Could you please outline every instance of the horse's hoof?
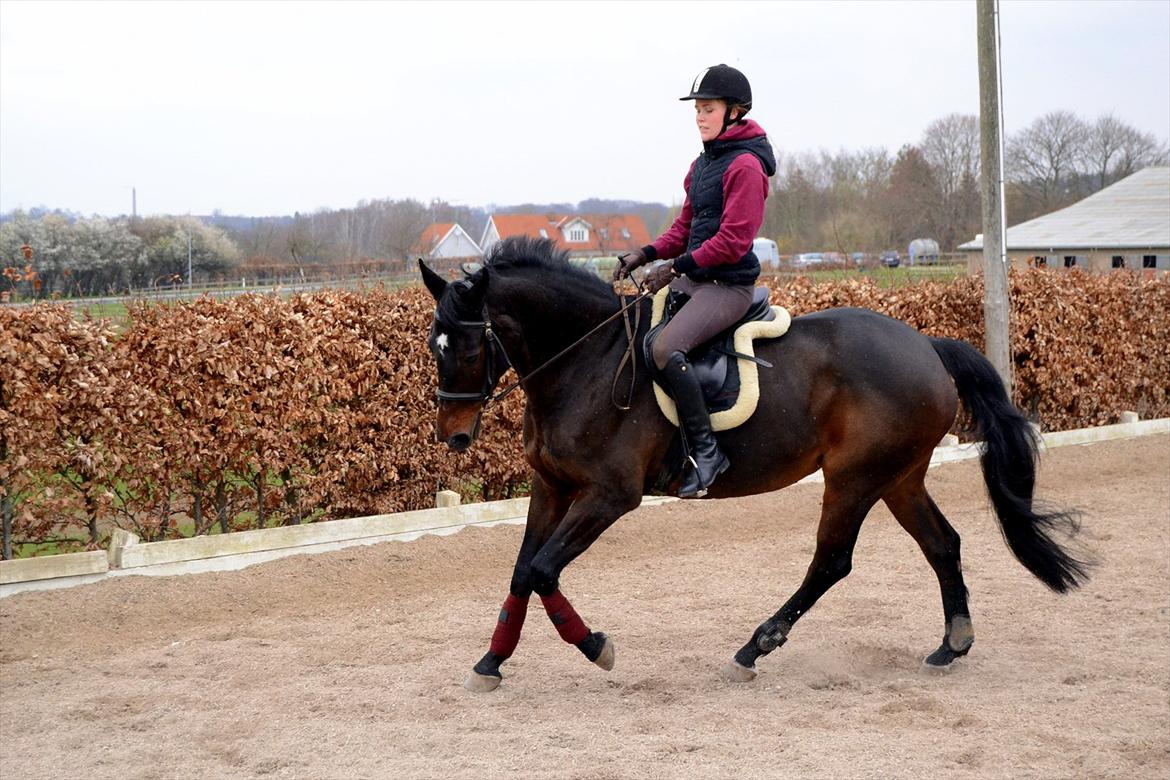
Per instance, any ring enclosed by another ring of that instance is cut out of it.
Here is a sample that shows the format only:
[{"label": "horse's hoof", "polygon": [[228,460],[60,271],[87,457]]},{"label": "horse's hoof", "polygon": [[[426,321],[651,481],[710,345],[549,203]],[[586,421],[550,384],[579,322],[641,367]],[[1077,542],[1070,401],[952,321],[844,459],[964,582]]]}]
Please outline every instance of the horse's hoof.
[{"label": "horse's hoof", "polygon": [[949,669],[953,662],[957,659],[967,655],[971,645],[968,643],[967,647],[959,651],[955,651],[950,647],[948,642],[945,639],[940,647],[924,659],[924,667],[934,671],[943,671]]},{"label": "horse's hoof", "polygon": [[939,665],[929,662],[925,658],[920,667],[920,673],[927,676],[945,676],[950,674],[954,671],[955,666],[951,664],[945,665]]},{"label": "horse's hoof", "polygon": [[720,670],[720,674],[723,679],[730,682],[741,683],[749,682],[755,679],[758,673],[755,667],[746,667],[733,660],[727,664]]},{"label": "horse's hoof", "polygon": [[954,668],[953,663],[961,655],[955,653],[948,648],[942,647],[937,650],[928,656],[923,660],[922,669],[928,673],[934,673],[934,674],[950,672]]},{"label": "horse's hoof", "polygon": [[493,691],[501,684],[502,676],[486,675],[472,671],[464,683],[464,688],[469,691],[475,693],[485,693]]},{"label": "horse's hoof", "polygon": [[615,664],[615,643],[607,636],[601,652],[594,663],[605,671],[612,671]]}]

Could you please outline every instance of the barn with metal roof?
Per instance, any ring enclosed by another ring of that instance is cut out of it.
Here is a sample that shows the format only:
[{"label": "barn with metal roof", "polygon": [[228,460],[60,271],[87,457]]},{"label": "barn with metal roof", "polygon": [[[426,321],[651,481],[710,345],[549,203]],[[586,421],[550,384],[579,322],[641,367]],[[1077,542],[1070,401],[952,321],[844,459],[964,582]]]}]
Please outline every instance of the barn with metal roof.
[{"label": "barn with metal roof", "polygon": [[[1170,167],[1150,167],[1142,170],[1070,206],[1008,228],[1006,232],[1007,252],[1014,266],[1076,267],[1097,273],[1116,268],[1170,270]],[[960,246],[958,250],[968,252],[968,267],[976,271],[981,265],[982,234]]]}]

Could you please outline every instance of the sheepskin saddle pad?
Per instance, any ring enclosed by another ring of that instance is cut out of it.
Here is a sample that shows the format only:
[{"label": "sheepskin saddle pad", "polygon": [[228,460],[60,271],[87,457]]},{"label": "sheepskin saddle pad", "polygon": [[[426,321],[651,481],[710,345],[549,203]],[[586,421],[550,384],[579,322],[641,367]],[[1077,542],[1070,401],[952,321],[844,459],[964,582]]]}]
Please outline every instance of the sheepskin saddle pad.
[{"label": "sheepskin saddle pad", "polygon": [[[785,308],[768,305],[769,293],[767,287],[756,287],[748,313],[735,325],[687,355],[699,377],[711,416],[713,430],[722,431],[737,427],[750,418],[757,406],[760,392],[759,368],[772,366],[754,355],[753,340],[777,338],[787,332],[792,318]],[[654,296],[649,332],[643,343],[644,359],[653,372],[652,343],[670,318],[687,300],[665,287]],[[655,376],[654,391],[660,410],[675,426],[679,425],[676,404],[659,378]]]}]

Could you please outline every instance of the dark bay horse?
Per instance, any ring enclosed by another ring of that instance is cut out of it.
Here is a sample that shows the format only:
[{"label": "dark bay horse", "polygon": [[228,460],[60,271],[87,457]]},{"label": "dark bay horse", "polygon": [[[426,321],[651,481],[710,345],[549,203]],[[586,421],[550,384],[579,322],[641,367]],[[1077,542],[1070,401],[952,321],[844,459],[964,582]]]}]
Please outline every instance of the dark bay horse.
[{"label": "dark bay horse", "polygon": [[[756,354],[777,367],[760,371],[761,394],[755,414],[744,424],[717,436],[732,465],[713,485],[707,500],[775,491],[823,468],[824,496],[814,555],[800,587],[776,613],[761,624],[721,673],[730,680],[747,681],[756,677],[756,661],[784,643],[794,624],[832,585],[850,573],[853,549],[863,520],[876,502],[883,500],[902,527],[916,540],[939,579],[944,613],[944,638],[925,663],[943,667],[970,650],[974,637],[960,561],[960,538],[926,491],[924,479],[933,450],[955,420],[961,398],[983,443],[982,465],[990,498],[1009,548],[1027,569],[1057,593],[1077,586],[1087,578],[1087,565],[1062,548],[1052,532],[1076,527],[1069,512],[1042,512],[1032,506],[1037,446],[1033,429],[1010,401],[993,367],[976,349],[962,342],[926,337],[903,323],[864,309],[832,309],[795,318],[783,338],[756,343]],[[527,524],[509,589],[487,651],[465,684],[470,690],[492,691],[501,681],[500,666],[516,649],[531,594],[536,591],[561,637],[607,671],[614,665],[614,644],[604,633],[589,630],[557,586],[561,572],[621,516],[636,508],[657,479],[676,431],[657,407],[645,369],[639,370],[629,410],[618,409],[611,396],[613,378],[629,345],[620,317],[547,366],[546,362],[618,311],[625,301],[595,275],[575,267],[547,241],[508,238],[496,245],[480,270],[448,284],[419,260],[424,282],[438,304],[428,342],[438,366],[437,438],[456,451],[468,448],[477,434],[480,414],[509,364],[525,379],[524,448],[534,472]],[[650,317],[643,315],[639,339]]]}]

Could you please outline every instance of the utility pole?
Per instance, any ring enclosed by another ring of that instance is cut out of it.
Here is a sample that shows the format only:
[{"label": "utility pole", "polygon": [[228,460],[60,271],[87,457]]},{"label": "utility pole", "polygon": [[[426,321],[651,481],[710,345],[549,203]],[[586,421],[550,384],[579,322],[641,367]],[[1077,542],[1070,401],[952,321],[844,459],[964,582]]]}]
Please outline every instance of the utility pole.
[{"label": "utility pole", "polygon": [[1008,280],[1008,259],[1006,251],[1001,101],[1002,97],[1000,72],[999,4],[998,0],[976,0],[980,99],[981,181],[983,240],[984,306],[986,341],[985,353],[999,374],[1010,396],[1013,382],[1009,321],[1010,311]]},{"label": "utility pole", "polygon": [[192,239],[189,227],[187,231],[188,247],[188,288],[190,294],[192,291]]}]

